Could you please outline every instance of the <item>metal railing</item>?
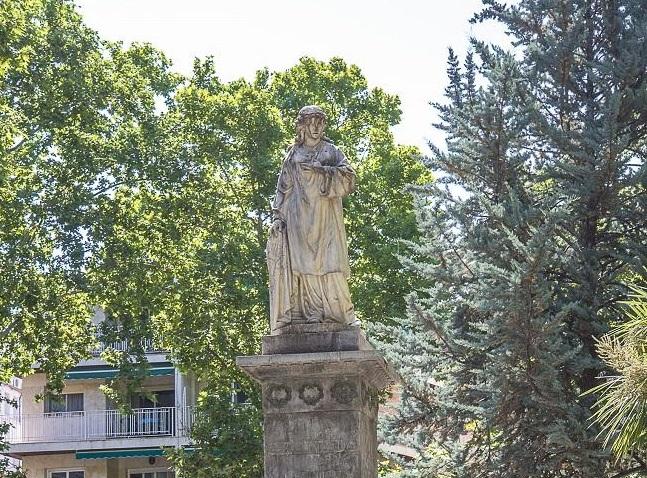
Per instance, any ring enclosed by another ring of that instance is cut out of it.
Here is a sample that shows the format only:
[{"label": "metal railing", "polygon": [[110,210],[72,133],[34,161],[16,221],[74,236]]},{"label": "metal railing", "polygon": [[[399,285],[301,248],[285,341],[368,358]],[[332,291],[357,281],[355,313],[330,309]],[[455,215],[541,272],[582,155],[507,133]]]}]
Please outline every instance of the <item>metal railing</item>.
[{"label": "metal railing", "polygon": [[[91,354],[96,357],[100,355],[104,351],[109,348],[118,351],[126,351],[130,348],[127,340],[124,340],[111,343],[100,343],[96,348],[91,351]],[[161,348],[154,346],[153,339],[142,339],[142,346],[145,353],[162,352]]]},{"label": "metal railing", "polygon": [[167,436],[172,437],[180,437],[187,436],[193,423],[194,415],[193,407],[134,408],[132,414],[123,414],[116,410],[108,410],[50,413],[44,414],[0,417],[0,423],[9,423],[11,426],[7,435],[7,441],[12,444],[63,441],[102,440],[106,439]]}]

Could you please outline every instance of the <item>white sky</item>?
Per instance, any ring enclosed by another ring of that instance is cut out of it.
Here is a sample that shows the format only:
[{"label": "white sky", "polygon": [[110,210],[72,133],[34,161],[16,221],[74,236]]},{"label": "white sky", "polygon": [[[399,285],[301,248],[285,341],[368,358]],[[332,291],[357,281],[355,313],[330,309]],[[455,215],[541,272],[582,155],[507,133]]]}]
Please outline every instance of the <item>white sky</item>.
[{"label": "white sky", "polygon": [[323,1],[303,0],[76,0],[86,23],[106,39],[123,41],[127,44],[134,41],[150,42],[169,56],[178,72],[189,74],[194,57],[214,56],[219,77],[226,82],[240,77],[252,78],[256,70],[266,66],[272,71],[290,68],[305,54],[324,61],[336,55],[359,66],[372,86],[377,86],[400,97],[403,111],[402,122],[394,131],[397,142],[418,145],[425,153],[428,138],[438,144],[443,136],[431,127],[434,117],[429,101],[441,100],[446,81],[445,68],[448,47],[452,46],[460,55],[465,53],[470,35],[497,43],[505,43],[505,35],[497,24],[470,25],[468,20],[481,4],[479,0],[329,0]]}]

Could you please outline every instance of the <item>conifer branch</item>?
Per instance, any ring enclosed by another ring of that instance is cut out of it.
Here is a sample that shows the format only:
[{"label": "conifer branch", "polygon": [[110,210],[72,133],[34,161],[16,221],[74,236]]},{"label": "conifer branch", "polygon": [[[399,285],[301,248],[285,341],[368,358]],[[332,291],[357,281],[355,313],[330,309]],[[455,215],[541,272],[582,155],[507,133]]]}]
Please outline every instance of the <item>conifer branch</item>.
[{"label": "conifer branch", "polygon": [[467,270],[471,275],[474,279],[476,276],[470,268],[465,262],[462,258],[461,256],[450,240],[449,240],[444,232],[440,233],[447,242],[449,246],[452,251]]},{"label": "conifer branch", "polygon": [[435,335],[442,341],[445,346],[447,350],[455,359],[460,360],[460,356],[455,352],[446,335],[445,334],[429,314],[422,310],[420,306],[411,300],[410,304],[417,316],[427,324]]}]

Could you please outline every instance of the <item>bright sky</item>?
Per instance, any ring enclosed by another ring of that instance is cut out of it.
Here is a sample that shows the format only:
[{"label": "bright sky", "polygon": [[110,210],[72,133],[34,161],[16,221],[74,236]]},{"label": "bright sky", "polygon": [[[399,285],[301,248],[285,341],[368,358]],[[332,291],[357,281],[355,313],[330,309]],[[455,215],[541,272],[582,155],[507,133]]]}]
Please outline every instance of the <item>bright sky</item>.
[{"label": "bright sky", "polygon": [[378,86],[401,97],[403,113],[402,122],[394,131],[397,142],[417,145],[426,152],[427,139],[440,144],[443,136],[431,127],[434,117],[429,101],[441,100],[446,81],[445,68],[447,49],[451,45],[461,56],[466,51],[469,36],[504,44],[505,36],[497,24],[470,25],[468,20],[480,5],[480,0],[325,0],[115,0],[76,0],[87,24],[99,32],[104,39],[149,42],[166,53],[172,59],[175,70],[189,74],[194,57],[214,56],[220,79],[227,81],[241,77],[252,78],[256,70],[266,66],[272,71],[290,68],[305,54],[325,61],[337,55],[361,68],[371,86]]}]

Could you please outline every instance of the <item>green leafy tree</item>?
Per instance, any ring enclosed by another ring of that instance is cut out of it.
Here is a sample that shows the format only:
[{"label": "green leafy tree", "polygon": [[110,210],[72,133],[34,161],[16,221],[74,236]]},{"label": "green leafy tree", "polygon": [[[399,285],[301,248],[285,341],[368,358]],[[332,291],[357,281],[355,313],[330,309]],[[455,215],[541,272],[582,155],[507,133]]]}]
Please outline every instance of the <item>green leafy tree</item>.
[{"label": "green leafy tree", "polygon": [[[377,89],[370,91],[359,69],[336,58],[327,63],[304,57],[295,67],[273,74],[261,69],[252,83],[240,80],[225,84],[218,80],[211,60],[197,61],[188,84],[179,89],[167,118],[176,134],[174,141],[179,150],[173,153],[210,171],[210,182],[195,187],[195,199],[187,227],[194,228],[188,237],[196,255],[180,254],[184,257],[195,257],[188,274],[173,286],[176,296],[159,306],[160,314],[152,318],[156,329],[180,366],[197,374],[204,386],[199,416],[212,417],[215,411],[238,422],[239,433],[248,429],[245,449],[214,436],[209,427],[198,427],[195,438],[201,449],[196,454],[178,452],[173,460],[189,474],[199,473],[200,464],[212,463],[226,475],[233,466],[242,477],[261,474],[262,450],[258,425],[249,420],[250,414],[260,417],[260,401],[256,387],[235,366],[236,355],[258,353],[261,336],[268,331],[267,275],[264,251],[271,215],[270,204],[285,149],[293,140],[295,115],[304,104],[318,103],[329,113],[328,135],[345,149],[358,173],[359,190],[349,199],[346,209],[353,275],[352,291],[358,315],[367,321],[385,321],[404,312],[404,303],[398,295],[407,288],[410,279],[399,271],[396,257],[398,237],[413,238],[416,232],[411,199],[403,192],[406,183],[427,180],[429,176],[422,166],[415,148],[396,145],[389,130],[399,116],[397,99]],[[216,398],[234,382],[242,386],[252,404],[242,412],[233,413],[231,403]]]},{"label": "green leafy tree", "polygon": [[[15,469],[15,467],[9,463],[9,459],[1,455],[4,452],[8,450],[8,444],[4,440],[0,440],[0,475],[4,478],[26,478],[26,474],[21,469]],[[10,424],[4,423],[0,423],[0,436],[5,436],[9,431]],[[12,403],[15,407],[17,405]]]},{"label": "green leafy tree", "polygon": [[96,295],[88,274],[88,261],[107,239],[95,234],[100,210],[115,199],[115,190],[119,184],[137,184],[142,163],[155,170],[153,160],[140,161],[147,139],[150,146],[155,136],[156,115],[155,100],[166,97],[178,79],[166,71],[169,62],[148,46],[134,46],[127,50],[118,45],[101,41],[94,32],[84,26],[71,1],[32,0],[20,1],[7,0],[0,3],[0,382],[32,373],[32,366],[36,361],[49,382],[44,393],[53,394],[60,392],[65,372],[88,354],[96,342],[90,322]]},{"label": "green leafy tree", "polygon": [[458,478],[469,477],[620,477],[636,470],[636,462],[612,463],[595,426],[589,427],[593,401],[580,395],[592,387],[605,366],[595,349],[595,338],[603,335],[618,315],[619,304],[628,294],[621,277],[646,265],[647,198],[644,194],[647,79],[644,46],[647,16],[639,1],[522,1],[508,6],[489,0],[475,20],[494,19],[503,23],[516,46],[511,52],[475,41],[463,65],[450,51],[446,102],[436,105],[440,118],[438,127],[447,134],[446,151],[435,148],[428,165],[441,173],[437,182],[427,188],[414,188],[421,241],[412,244],[407,266],[421,279],[415,293],[408,297],[408,316],[393,327],[381,326],[382,348],[403,376],[402,403],[397,414],[385,422],[382,432],[388,441],[411,444],[420,454],[399,476]]},{"label": "green leafy tree", "polygon": [[[104,310],[107,318],[98,331],[103,341],[127,340],[128,352],[109,350],[102,356],[121,373],[104,391],[123,404],[145,377],[147,366],[141,339],[152,337],[182,371],[195,375],[202,384],[195,430],[197,452],[190,456],[179,450],[173,457],[181,472],[195,477],[201,462],[224,476],[261,476],[260,406],[258,391],[235,366],[236,355],[256,353],[267,327],[267,277],[264,254],[270,203],[284,151],[292,139],[294,118],[301,105],[320,102],[330,116],[329,135],[347,152],[358,172],[360,187],[346,206],[354,276],[352,286],[358,313],[366,322],[387,320],[404,313],[402,293],[410,287],[409,277],[398,270],[396,239],[417,237],[411,198],[403,192],[405,184],[429,180],[414,147],[396,145],[389,130],[400,118],[398,98],[369,87],[360,70],[337,59],[325,63],[304,57],[294,68],[274,74],[262,69],[254,80],[219,81],[212,60],[197,61],[188,79],[173,73],[165,55],[148,45],[125,46],[104,41],[83,24],[71,0],[6,0],[0,6],[0,277],[0,380],[31,372],[31,365],[38,360],[54,394],[62,388],[64,372],[86,356],[96,341],[89,321],[94,306]],[[233,414],[229,400],[232,383],[239,383],[249,397],[250,405]]]},{"label": "green leafy tree", "polygon": [[74,248],[57,218],[71,212],[62,207],[54,212],[51,196],[46,196],[46,190],[58,189],[63,203],[67,185],[75,179],[72,171],[66,184],[55,184],[50,172],[63,169],[65,165],[58,160],[61,149],[70,143],[75,132],[80,133],[92,119],[86,97],[92,96],[89,78],[92,67],[85,64],[93,59],[97,40],[92,32],[82,27],[78,16],[67,3],[45,5],[39,1],[16,2],[8,1],[0,4],[0,271],[0,381],[5,382],[13,375],[27,374],[36,360],[48,375],[53,389],[60,389],[64,371],[85,355],[85,346],[89,345],[88,311],[85,306],[86,296],[76,285],[69,263],[75,259],[61,254]]}]

